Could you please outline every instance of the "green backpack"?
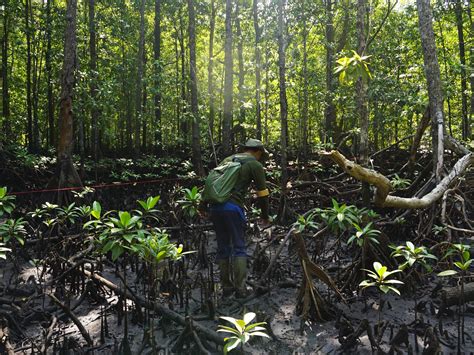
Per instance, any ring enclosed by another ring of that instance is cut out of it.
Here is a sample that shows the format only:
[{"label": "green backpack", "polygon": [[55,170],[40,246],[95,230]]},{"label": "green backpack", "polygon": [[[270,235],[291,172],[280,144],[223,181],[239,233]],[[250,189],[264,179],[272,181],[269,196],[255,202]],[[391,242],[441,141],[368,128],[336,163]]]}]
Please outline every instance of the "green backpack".
[{"label": "green backpack", "polygon": [[226,160],[210,172],[206,179],[202,197],[204,201],[215,204],[227,202],[230,198],[239,176],[241,166],[248,161],[255,160],[255,158],[247,156],[244,157],[235,155],[232,159]]}]

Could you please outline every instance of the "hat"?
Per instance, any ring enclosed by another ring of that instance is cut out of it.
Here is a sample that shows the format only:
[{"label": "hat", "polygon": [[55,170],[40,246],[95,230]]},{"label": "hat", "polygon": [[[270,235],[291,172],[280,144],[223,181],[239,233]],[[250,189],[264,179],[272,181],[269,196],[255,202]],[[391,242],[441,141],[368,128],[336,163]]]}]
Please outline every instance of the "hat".
[{"label": "hat", "polygon": [[260,140],[256,139],[250,138],[242,145],[244,148],[248,148],[257,149],[261,150],[263,154],[261,160],[266,160],[269,158],[269,154],[267,150],[265,148],[263,144]]}]

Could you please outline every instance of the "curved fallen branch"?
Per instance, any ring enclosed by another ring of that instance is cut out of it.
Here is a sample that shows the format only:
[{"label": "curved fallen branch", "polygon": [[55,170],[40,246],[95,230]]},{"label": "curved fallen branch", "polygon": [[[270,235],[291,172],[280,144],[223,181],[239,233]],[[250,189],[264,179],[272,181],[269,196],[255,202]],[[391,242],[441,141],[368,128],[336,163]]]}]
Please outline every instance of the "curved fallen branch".
[{"label": "curved fallen branch", "polygon": [[443,179],[439,183],[433,190],[421,198],[413,197],[407,198],[389,195],[392,188],[391,184],[388,178],[378,172],[363,167],[347,159],[338,151],[322,152],[321,154],[329,157],[341,167],[348,174],[361,181],[366,182],[376,187],[374,202],[378,207],[388,207],[412,209],[416,209],[428,207],[442,197],[444,193],[455,179],[457,179],[468,167],[472,165],[474,160],[471,152],[470,152],[457,161],[450,173]]}]

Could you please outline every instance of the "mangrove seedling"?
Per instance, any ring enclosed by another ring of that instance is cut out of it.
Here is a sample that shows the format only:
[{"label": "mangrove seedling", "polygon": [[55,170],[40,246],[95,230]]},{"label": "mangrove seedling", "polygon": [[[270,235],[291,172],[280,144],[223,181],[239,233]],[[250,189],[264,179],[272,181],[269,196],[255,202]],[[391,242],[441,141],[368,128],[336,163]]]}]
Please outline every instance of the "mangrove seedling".
[{"label": "mangrove seedling", "polygon": [[469,269],[471,265],[474,260],[470,254],[470,246],[461,244],[454,244],[448,250],[443,258],[444,259],[450,256],[454,255],[458,255],[459,260],[455,261],[454,264],[458,270],[451,269],[438,273],[438,276],[444,277],[445,276],[453,276],[459,274],[460,278],[461,296],[458,306],[458,314],[460,318],[458,321],[458,348],[460,351],[460,344],[461,338],[463,344],[465,343],[464,330],[465,297],[464,291],[465,279],[469,273]]},{"label": "mangrove seedling", "polygon": [[370,287],[374,287],[378,288],[379,292],[378,322],[377,332],[380,332],[381,318],[382,298],[382,294],[386,294],[391,291],[399,295],[400,295],[400,291],[393,285],[398,285],[403,284],[403,282],[395,279],[388,279],[392,275],[401,272],[401,270],[397,270],[389,271],[387,267],[378,262],[374,262],[373,267],[374,271],[366,269],[367,273],[367,276],[372,279],[363,280],[359,285],[363,289]]},{"label": "mangrove seedling", "polygon": [[219,325],[217,332],[224,332],[233,335],[225,339],[224,354],[240,346],[241,349],[243,350],[245,344],[253,337],[257,336],[271,338],[265,331],[267,330],[261,326],[266,324],[266,322],[259,322],[250,324],[256,316],[252,311],[244,315],[243,319],[238,319],[226,316],[221,316],[220,318],[229,322],[234,326],[234,328],[222,325]]}]

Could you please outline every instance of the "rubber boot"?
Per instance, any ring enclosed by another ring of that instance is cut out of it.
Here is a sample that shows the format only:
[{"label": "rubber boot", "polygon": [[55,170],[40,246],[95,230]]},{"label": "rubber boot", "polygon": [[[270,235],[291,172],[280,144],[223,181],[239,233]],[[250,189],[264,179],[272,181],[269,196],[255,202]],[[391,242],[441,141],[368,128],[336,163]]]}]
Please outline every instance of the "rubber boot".
[{"label": "rubber boot", "polygon": [[220,272],[220,280],[223,291],[223,296],[227,297],[228,296],[232,295],[234,291],[234,287],[231,281],[230,276],[230,264],[229,259],[221,259],[223,260],[218,260],[218,264]]},{"label": "rubber boot", "polygon": [[246,298],[249,294],[246,288],[247,270],[247,257],[235,257],[233,260],[233,268],[235,284],[236,292],[236,298]]}]

